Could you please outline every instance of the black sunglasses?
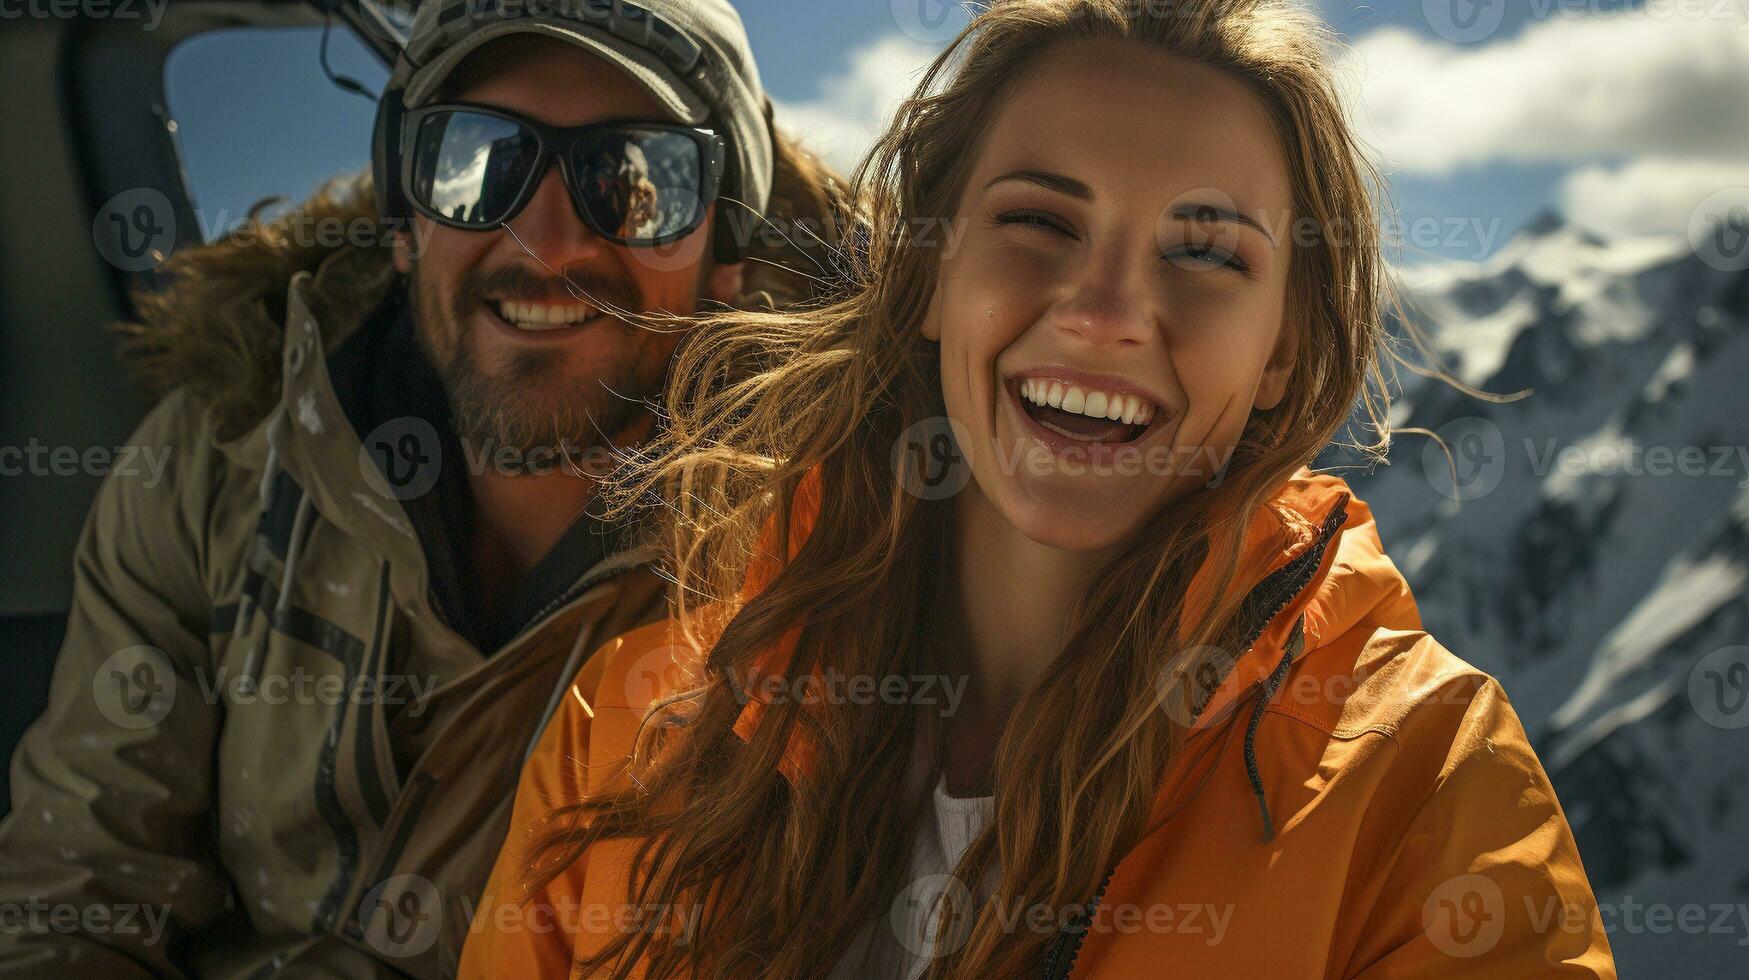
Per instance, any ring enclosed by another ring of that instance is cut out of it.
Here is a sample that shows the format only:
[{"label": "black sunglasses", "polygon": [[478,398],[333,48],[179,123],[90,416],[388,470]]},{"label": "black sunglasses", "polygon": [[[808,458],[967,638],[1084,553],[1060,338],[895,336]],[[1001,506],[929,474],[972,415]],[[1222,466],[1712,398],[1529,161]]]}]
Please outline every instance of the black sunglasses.
[{"label": "black sunglasses", "polygon": [[693,233],[704,221],[707,208],[716,198],[726,156],[724,138],[709,130],[677,124],[636,121],[612,121],[573,127],[554,127],[496,107],[446,102],[409,111],[402,125],[402,190],[416,210],[442,225],[465,230],[488,230],[515,216],[526,206],[555,156],[578,216],[595,234],[617,244],[642,247],[665,245]]}]

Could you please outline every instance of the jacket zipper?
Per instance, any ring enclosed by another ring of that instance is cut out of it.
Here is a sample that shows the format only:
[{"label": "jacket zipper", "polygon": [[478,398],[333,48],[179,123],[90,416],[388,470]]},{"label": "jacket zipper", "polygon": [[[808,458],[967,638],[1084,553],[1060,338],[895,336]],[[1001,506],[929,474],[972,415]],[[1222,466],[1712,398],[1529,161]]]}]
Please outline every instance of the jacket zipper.
[{"label": "jacket zipper", "polygon": [[[1315,544],[1294,561],[1303,564],[1282,582],[1280,597],[1266,614],[1256,618],[1256,626],[1250,633],[1240,649],[1250,649],[1268,626],[1307,585],[1322,562],[1323,553],[1336,530],[1346,521],[1347,502],[1345,498],[1326,519]],[[1116,864],[1107,872],[1091,899],[1083,909],[1055,938],[1047,953],[1041,977],[1045,980],[1068,980],[1094,914],[1116,870]],[[1241,700],[1253,700],[1259,692],[1268,697],[1269,679],[1251,683]],[[1236,711],[1227,724],[1240,717]],[[1256,588],[1268,588],[1267,580]]]}]

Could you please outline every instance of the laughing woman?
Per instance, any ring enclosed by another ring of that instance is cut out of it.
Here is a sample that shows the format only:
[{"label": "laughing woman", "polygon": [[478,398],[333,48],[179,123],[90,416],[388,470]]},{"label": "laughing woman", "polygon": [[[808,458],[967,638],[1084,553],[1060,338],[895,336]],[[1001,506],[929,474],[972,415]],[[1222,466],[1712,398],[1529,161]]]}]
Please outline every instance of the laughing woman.
[{"label": "laughing woman", "polygon": [[838,301],[798,315],[731,314],[698,327],[675,361],[667,433],[619,490],[625,507],[662,498],[680,601],[674,620],[616,639],[590,660],[526,766],[509,837],[462,960],[465,976],[999,977],[1613,977],[1609,946],[1568,823],[1504,691],[1424,632],[1407,585],[1383,550],[1368,508],[1340,478],[1306,468],[1361,403],[1382,427],[1382,310],[1389,296],[1375,232],[1375,176],[1356,149],[1327,67],[1329,39],[1312,16],[1280,1],[997,0],[936,61],[858,176],[868,235],[850,259],[853,284]]}]

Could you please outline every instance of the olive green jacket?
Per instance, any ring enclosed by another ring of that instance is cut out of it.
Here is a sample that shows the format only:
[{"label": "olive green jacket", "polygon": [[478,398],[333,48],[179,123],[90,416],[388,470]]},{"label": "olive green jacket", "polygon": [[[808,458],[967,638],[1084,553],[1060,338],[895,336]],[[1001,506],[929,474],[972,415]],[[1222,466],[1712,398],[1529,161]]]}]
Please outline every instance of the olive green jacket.
[{"label": "olive green jacket", "polygon": [[[163,398],[132,439],[170,456],[157,480],[112,475],[101,488],[76,551],[75,597],[46,712],[27,734],[12,763],[13,811],[0,827],[0,901],[13,917],[0,932],[0,977],[436,977],[453,975],[476,900],[504,837],[521,762],[587,650],[666,611],[646,545],[607,556],[504,648],[484,655],[446,625],[434,608],[425,555],[395,490],[365,456],[327,375],[325,354],[361,321],[391,277],[382,257],[345,248],[293,273],[261,307],[273,311],[227,361],[227,341],[160,332],[147,346],[206,345],[180,369],[209,372]],[[249,358],[248,346],[266,344],[267,358]]]}]

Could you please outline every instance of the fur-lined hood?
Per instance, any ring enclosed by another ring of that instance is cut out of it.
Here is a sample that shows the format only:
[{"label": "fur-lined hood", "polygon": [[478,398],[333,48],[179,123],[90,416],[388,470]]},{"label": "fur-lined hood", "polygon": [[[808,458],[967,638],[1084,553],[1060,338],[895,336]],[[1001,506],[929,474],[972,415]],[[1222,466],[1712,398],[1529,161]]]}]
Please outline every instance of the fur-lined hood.
[{"label": "fur-lined hood", "polygon": [[[117,325],[124,356],[154,396],[182,387],[206,408],[220,440],[236,439],[266,417],[279,401],[287,290],[294,274],[307,270],[315,275],[309,293],[310,311],[321,325],[324,349],[331,350],[374,309],[399,278],[392,261],[392,237],[376,211],[369,170],[334,178],[290,212],[263,219],[258,204],[247,224],[216,242],[176,253],[160,268],[158,288],[134,295],[139,321]],[[779,133],[769,214],[778,234],[757,236],[747,246],[741,307],[772,308],[820,299],[847,284],[824,277],[844,269],[837,245],[850,208],[846,184],[827,164]]]},{"label": "fur-lined hood", "polygon": [[262,220],[259,205],[248,223],[219,241],[176,254],[160,268],[160,289],[134,295],[139,321],[118,325],[124,357],[155,395],[181,386],[206,407],[219,439],[238,438],[266,416],[279,401],[287,290],[292,277],[301,270],[316,273],[308,297],[328,350],[355,327],[382,300],[399,275],[393,267],[388,236],[381,230],[368,177],[342,177],[331,181],[289,213]]}]

